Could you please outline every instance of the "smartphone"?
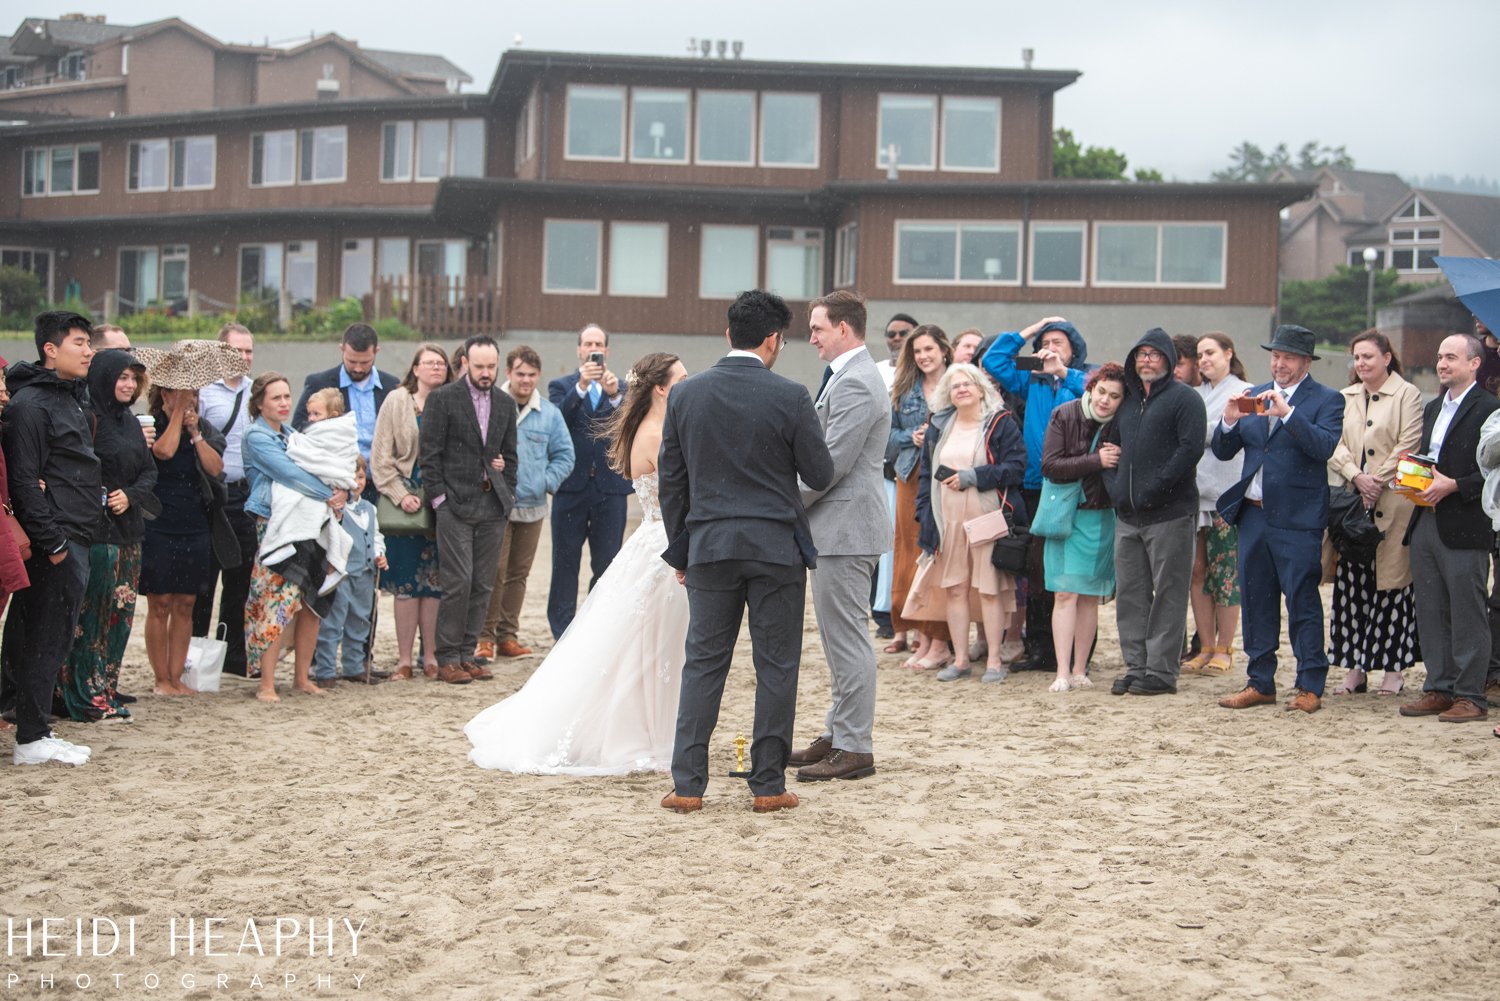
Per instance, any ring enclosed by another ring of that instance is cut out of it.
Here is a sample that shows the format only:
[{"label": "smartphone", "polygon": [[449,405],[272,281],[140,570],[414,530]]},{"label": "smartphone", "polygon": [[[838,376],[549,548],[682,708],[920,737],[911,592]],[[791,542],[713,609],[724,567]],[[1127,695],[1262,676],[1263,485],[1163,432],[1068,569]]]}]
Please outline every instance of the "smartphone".
[{"label": "smartphone", "polygon": [[1246,397],[1236,401],[1236,406],[1240,413],[1245,414],[1263,414],[1267,412],[1265,401],[1258,397]]},{"label": "smartphone", "polygon": [[603,352],[591,352],[588,357],[588,361],[592,364],[603,366],[605,358]]},{"label": "smartphone", "polygon": [[956,474],[957,471],[945,465],[939,465],[935,471],[935,477],[940,481],[944,481]]},{"label": "smartphone", "polygon": [[1017,370],[1024,371],[1039,371],[1043,369],[1044,365],[1043,360],[1038,357],[1034,356],[1018,356],[1014,359]]}]

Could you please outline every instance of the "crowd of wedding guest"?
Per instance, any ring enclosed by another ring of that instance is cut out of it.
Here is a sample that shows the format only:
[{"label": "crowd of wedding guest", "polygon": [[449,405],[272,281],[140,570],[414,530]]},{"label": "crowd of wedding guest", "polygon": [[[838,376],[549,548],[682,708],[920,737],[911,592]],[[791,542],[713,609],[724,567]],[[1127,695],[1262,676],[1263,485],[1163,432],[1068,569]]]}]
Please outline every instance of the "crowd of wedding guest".
[{"label": "crowd of wedding guest", "polygon": [[[883,474],[895,541],[872,579],[870,606],[884,651],[943,682],[1003,682],[1013,670],[1054,671],[1053,694],[1088,688],[1102,607],[1113,601],[1124,670],[1109,687],[1114,695],[1172,695],[1182,674],[1230,675],[1239,631],[1248,683],[1219,702],[1229,710],[1274,704],[1283,606],[1295,669],[1285,709],[1318,711],[1330,664],[1345,669],[1335,694],[1362,694],[1377,671],[1381,696],[1401,694],[1406,667],[1426,663],[1425,690],[1399,712],[1457,722],[1483,719],[1500,690],[1500,579],[1490,586],[1500,502],[1500,405],[1494,391],[1500,355],[1487,329],[1447,337],[1433,360],[1440,392],[1426,407],[1387,337],[1372,329],[1351,339],[1349,386],[1324,388],[1309,373],[1318,349],[1313,331],[1286,325],[1245,353],[1222,331],[1190,336],[1148,330],[1122,360],[1091,365],[1083,332],[1059,315],[1001,335],[947,332],[900,312],[884,328],[891,423]],[[146,595],[144,637],[154,696],[192,696],[190,664],[220,641],[223,672],[257,680],[260,699],[277,702],[277,665],[289,655],[294,689],[318,696],[341,684],[426,679],[457,685],[491,679],[490,663],[534,654],[521,635],[520,610],[544,522],[550,522],[553,563],[546,614],[555,639],[574,616],[584,544],[596,581],[622,543],[630,484],[610,464],[608,423],[629,389],[609,365],[609,334],[591,323],[578,334],[576,369],[540,391],[543,361],[534,349],[473,337],[452,354],[424,342],[398,374],[377,369],[378,335],[360,323],[343,334],[338,365],[307,377],[299,391],[275,370],[252,375],[254,335],[231,323],[212,341],[133,349],[121,330],[56,311],[36,317],[37,361],[11,363],[0,386],[5,438],[0,463],[0,610],[11,600],[0,657],[0,727],[16,729],[16,763],[86,763],[89,750],[53,735],[50,721],[129,722],[136,696],[120,690],[120,673],[139,595]],[[372,650],[381,593],[391,595],[398,659],[381,665]],[[1319,583],[1333,582],[1332,618],[1325,631]],[[1418,483],[1397,490],[1406,462],[1422,466]]]}]

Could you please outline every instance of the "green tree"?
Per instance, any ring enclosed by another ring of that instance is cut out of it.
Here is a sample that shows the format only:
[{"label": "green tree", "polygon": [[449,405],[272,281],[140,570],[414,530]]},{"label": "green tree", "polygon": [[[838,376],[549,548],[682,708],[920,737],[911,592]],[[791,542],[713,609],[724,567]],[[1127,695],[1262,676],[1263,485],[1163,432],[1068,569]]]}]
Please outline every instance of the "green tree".
[{"label": "green tree", "polygon": [[1328,166],[1339,168],[1353,168],[1355,163],[1345,146],[1327,146],[1315,140],[1304,143],[1293,157],[1284,141],[1268,152],[1247,139],[1229,153],[1230,166],[1212,173],[1211,178],[1216,181],[1241,182],[1266,182],[1277,169],[1294,167],[1307,170]]},{"label": "green tree", "polygon": [[[1284,282],[1281,291],[1280,322],[1298,324],[1314,331],[1321,343],[1346,344],[1351,336],[1367,328],[1366,304],[1368,276],[1363,268],[1339,266],[1334,275],[1318,280]],[[1401,283],[1394,269],[1376,271],[1374,275],[1374,305],[1377,309],[1424,287],[1420,284]]]},{"label": "green tree", "polygon": [[[1124,154],[1112,148],[1093,146],[1084,148],[1069,129],[1056,129],[1053,139],[1053,177],[1066,179],[1127,180],[1128,159]],[[1134,173],[1135,181],[1159,181],[1163,179],[1160,171],[1150,168],[1137,168]]]}]

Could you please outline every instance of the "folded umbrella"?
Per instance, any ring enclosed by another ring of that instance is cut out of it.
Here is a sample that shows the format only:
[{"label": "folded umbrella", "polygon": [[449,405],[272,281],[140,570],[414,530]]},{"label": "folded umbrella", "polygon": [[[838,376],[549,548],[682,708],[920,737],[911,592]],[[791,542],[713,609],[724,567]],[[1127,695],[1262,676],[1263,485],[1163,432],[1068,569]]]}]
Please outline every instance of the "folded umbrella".
[{"label": "folded umbrella", "polygon": [[1440,257],[1435,258],[1458,297],[1471,312],[1482,321],[1489,330],[1500,335],[1500,261],[1484,258]]}]

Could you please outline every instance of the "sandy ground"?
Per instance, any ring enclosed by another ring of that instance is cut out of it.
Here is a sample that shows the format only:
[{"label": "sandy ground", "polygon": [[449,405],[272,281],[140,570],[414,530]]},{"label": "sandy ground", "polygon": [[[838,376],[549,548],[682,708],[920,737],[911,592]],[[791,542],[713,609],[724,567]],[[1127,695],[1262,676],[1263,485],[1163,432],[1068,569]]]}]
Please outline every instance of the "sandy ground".
[{"label": "sandy ground", "polygon": [[[1500,746],[1485,727],[1398,719],[1393,701],[1368,695],[1333,701],[1312,718],[1270,707],[1231,714],[1213,703],[1243,680],[1186,678],[1177,698],[1111,698],[1106,688],[1053,696],[1043,674],[1016,675],[1003,685],[939,684],[882,656],[875,778],[799,787],[800,810],[757,817],[740,782],[716,778],[703,812],[682,818],[657,808],[670,780],[658,775],[588,780],[497,775],[468,765],[462,726],[476,711],[521,686],[539,656],[502,665],[494,682],[455,687],[426,682],[342,688],[323,700],[287,693],[281,706],[258,705],[247,682],[228,680],[219,696],[141,699],[133,726],[59,725],[63,737],[94,746],[87,768],[0,769],[0,905],[11,922],[0,996],[503,998],[1307,998],[1495,998],[1500,924],[1500,792],[1494,777]],[[714,752],[716,770],[731,767],[734,735],[750,723],[754,681],[744,646],[732,676]],[[829,688],[809,604],[797,740],[814,737]],[[96,958],[88,920],[99,916],[136,930],[135,950]],[[532,576],[524,638],[544,639],[545,550]],[[1119,671],[1110,605],[1095,675],[1107,681]],[[149,691],[138,621],[125,689]],[[66,918],[53,926],[52,957],[42,957],[41,918]],[[379,649],[390,664],[395,647],[388,604]],[[343,919],[363,929],[354,952]],[[72,921],[85,919],[81,957]],[[204,954],[204,918],[216,936]],[[35,923],[27,957],[24,920]]]}]

